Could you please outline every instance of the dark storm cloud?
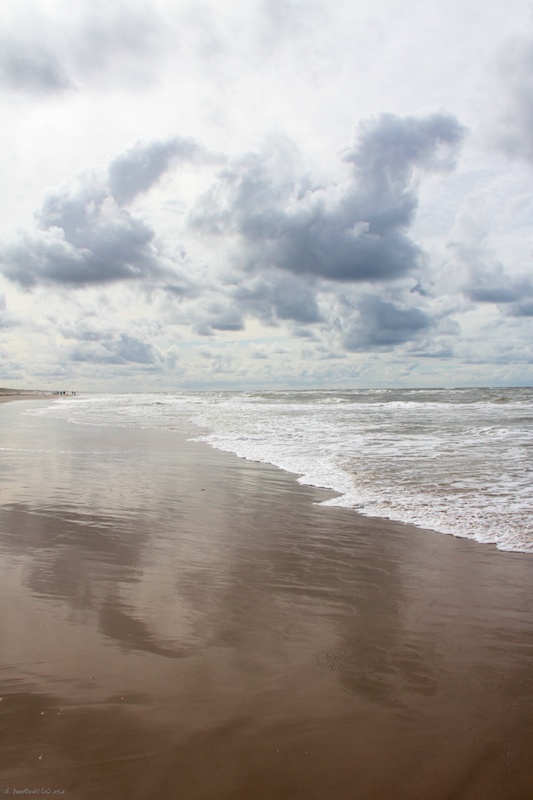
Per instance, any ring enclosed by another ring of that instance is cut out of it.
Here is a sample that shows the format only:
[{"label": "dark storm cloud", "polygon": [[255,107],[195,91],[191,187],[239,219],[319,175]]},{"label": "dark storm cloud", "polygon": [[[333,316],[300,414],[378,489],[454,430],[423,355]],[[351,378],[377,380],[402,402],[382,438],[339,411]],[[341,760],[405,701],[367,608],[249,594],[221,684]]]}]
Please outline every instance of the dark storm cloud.
[{"label": "dark storm cloud", "polygon": [[5,276],[27,288],[43,283],[77,286],[125,281],[158,281],[164,278],[170,281],[177,276],[161,263],[154,245],[155,232],[139,217],[120,207],[118,203],[129,201],[139,192],[148,190],[169,167],[173,158],[184,160],[196,159],[204,150],[191,139],[172,138],[162,141],[139,143],[111,159],[107,171],[102,174],[89,171],[47,193],[34,215],[38,230],[26,234],[0,250],[1,269]]},{"label": "dark storm cloud", "polygon": [[428,331],[434,324],[433,320],[422,310],[418,308],[403,308],[394,303],[383,300],[375,296],[365,296],[358,303],[355,310],[355,319],[348,325],[343,338],[343,344],[348,351],[366,351],[376,349],[390,350],[396,346],[416,339],[423,333]]},{"label": "dark storm cloud", "polygon": [[252,272],[275,267],[297,274],[347,282],[388,280],[403,276],[419,263],[420,249],[405,233],[413,221],[417,203],[415,171],[447,169],[463,135],[463,129],[453,117],[445,114],[434,114],[422,119],[383,115],[360,126],[358,139],[354,147],[344,154],[344,160],[350,168],[348,180],[343,186],[316,186],[305,176],[298,176],[288,159],[291,155],[286,146],[275,141],[261,154],[248,155],[219,172],[219,182],[198,202],[191,215],[191,226],[207,235],[239,237],[241,247],[240,265]]}]

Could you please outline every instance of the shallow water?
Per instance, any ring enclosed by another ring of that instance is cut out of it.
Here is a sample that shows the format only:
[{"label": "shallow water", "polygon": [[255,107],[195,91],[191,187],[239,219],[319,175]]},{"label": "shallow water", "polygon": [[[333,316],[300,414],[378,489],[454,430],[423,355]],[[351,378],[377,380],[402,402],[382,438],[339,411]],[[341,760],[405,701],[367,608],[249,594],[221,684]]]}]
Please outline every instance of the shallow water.
[{"label": "shallow water", "polygon": [[291,475],[187,441],[189,435],[154,427],[70,424],[60,416],[26,415],[36,405],[15,403],[1,407],[2,465],[0,505],[0,789],[52,789],[74,798],[184,797],[191,800],[394,798],[400,800],[532,797],[533,767],[531,763],[533,618],[532,609],[533,561],[527,556],[364,517],[348,509],[320,505],[330,494],[297,484]]},{"label": "shallow water", "polygon": [[58,403],[42,413],[92,425],[116,424],[170,430],[187,423],[197,427],[199,437],[213,446],[259,462],[273,464],[298,475],[301,482],[340,493],[329,504],[353,508],[366,515],[394,519],[445,533],[496,544],[499,549],[533,552],[533,389],[463,389],[459,390],[401,390],[191,393],[99,396]]}]

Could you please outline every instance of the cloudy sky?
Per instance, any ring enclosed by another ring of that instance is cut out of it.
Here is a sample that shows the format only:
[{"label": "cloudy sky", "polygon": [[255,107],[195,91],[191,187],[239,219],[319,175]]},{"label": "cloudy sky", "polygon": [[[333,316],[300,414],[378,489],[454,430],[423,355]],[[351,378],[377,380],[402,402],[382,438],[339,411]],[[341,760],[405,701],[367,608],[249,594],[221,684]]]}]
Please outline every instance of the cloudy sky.
[{"label": "cloudy sky", "polygon": [[533,4],[522,0],[240,0],[193,2],[187,0],[3,0],[0,11],[1,180],[0,185],[0,386],[114,391],[225,388],[530,385],[533,381]]}]

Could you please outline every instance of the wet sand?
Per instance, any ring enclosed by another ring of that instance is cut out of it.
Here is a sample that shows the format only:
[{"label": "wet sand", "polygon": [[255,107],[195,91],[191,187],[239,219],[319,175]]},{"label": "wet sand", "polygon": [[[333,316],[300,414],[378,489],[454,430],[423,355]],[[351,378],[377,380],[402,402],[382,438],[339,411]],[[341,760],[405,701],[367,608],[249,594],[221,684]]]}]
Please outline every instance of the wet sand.
[{"label": "wet sand", "polygon": [[0,390],[0,404],[17,400],[26,400],[30,399],[35,400],[48,400],[53,398],[53,394],[44,392],[27,390],[14,391],[6,390]]},{"label": "wet sand", "polygon": [[29,402],[5,404],[0,411],[3,448],[0,481],[0,792],[44,791],[72,798],[182,798],[186,800],[471,800],[530,800],[533,796],[533,558],[320,505],[329,494],[298,485],[292,475],[212,450],[177,432],[86,427],[23,414]]}]

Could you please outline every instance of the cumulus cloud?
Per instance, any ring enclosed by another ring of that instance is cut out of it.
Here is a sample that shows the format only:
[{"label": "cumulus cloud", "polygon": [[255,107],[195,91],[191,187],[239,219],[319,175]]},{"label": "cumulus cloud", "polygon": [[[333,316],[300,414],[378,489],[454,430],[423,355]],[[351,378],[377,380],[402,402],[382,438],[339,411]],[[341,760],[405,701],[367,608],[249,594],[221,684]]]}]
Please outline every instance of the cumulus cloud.
[{"label": "cumulus cloud", "polygon": [[214,274],[208,276],[206,280],[199,281],[192,291],[176,293],[164,285],[165,299],[161,309],[169,323],[189,326],[200,336],[212,336],[219,332],[234,332],[244,330],[248,321],[254,319],[269,327],[278,327],[285,322],[309,325],[325,322],[320,306],[318,286],[301,277],[284,273],[280,270],[272,269],[259,276],[233,272],[231,278]]},{"label": "cumulus cloud", "polygon": [[[216,331],[241,331],[244,327],[244,319],[241,311],[236,305],[226,301],[217,299],[210,300],[205,298],[197,304],[196,303],[194,312],[192,326],[194,331],[202,336],[211,336]],[[191,318],[191,314],[189,309],[189,318]]]},{"label": "cumulus cloud", "polygon": [[502,275],[498,278],[492,279],[490,275],[485,275],[482,281],[468,289],[468,297],[477,303],[497,304],[506,315],[517,317],[528,317],[533,316],[533,282],[528,278],[514,278],[510,276]]},{"label": "cumulus cloud", "polygon": [[529,269],[525,270],[524,266],[519,263],[505,264],[497,257],[494,244],[491,240],[491,221],[481,209],[475,207],[475,197],[467,199],[466,205],[456,224],[454,240],[447,246],[450,256],[446,265],[446,274],[444,279],[449,289],[452,286],[472,303],[476,304],[496,306],[505,316],[530,316],[533,299],[533,283]]},{"label": "cumulus cloud", "polygon": [[[422,172],[450,169],[464,132],[454,118],[442,113],[419,118],[384,115],[361,124],[355,144],[341,155],[345,178],[342,183],[316,183],[294,144],[283,136],[270,139],[263,151],[225,162],[194,139],[178,136],[136,144],[113,156],[103,170],[86,171],[73,180],[47,192],[35,214],[35,228],[0,248],[0,266],[5,276],[27,290],[42,284],[68,288],[128,284],[166,294],[170,323],[186,325],[202,337],[242,331],[250,318],[272,327],[289,321],[310,337],[310,327],[326,328],[332,319],[326,295],[345,286],[361,286],[362,295],[351,304],[345,302],[340,319],[340,339],[347,350],[386,349],[415,339],[432,327],[430,311],[415,308],[413,298],[379,299],[367,291],[369,285],[394,283],[422,267],[421,250],[408,233],[416,212],[418,183]],[[182,246],[169,257],[154,228],[129,207],[138,195],[149,191],[176,164],[217,166],[212,185],[193,205],[180,235],[195,242],[197,258],[193,261]],[[89,336],[73,357],[100,363],[150,362],[153,352],[127,338],[100,339]]]},{"label": "cumulus cloud", "polygon": [[315,186],[309,176],[295,173],[292,152],[284,141],[272,140],[265,151],[237,160],[220,172],[218,182],[198,202],[191,215],[191,226],[205,235],[231,237],[239,241],[239,265],[249,271],[259,271],[273,267],[299,275],[316,276],[326,280],[354,282],[388,280],[403,276],[419,264],[420,248],[406,233],[413,220],[417,205],[415,173],[420,170],[432,171],[450,167],[464,132],[455,118],[445,114],[434,114],[424,118],[383,115],[360,126],[355,146],[343,155],[350,172],[344,185]]},{"label": "cumulus cloud", "polygon": [[145,192],[151,188],[169,168],[173,161],[188,162],[209,161],[218,158],[210,153],[191,137],[174,137],[151,142],[137,142],[131,147],[113,157],[110,161],[108,167],[108,185],[111,193],[119,205],[125,205],[129,203],[140,193]]},{"label": "cumulus cloud", "polygon": [[35,213],[36,230],[21,235],[18,239],[0,248],[1,269],[6,277],[28,289],[40,283],[69,285],[73,287],[124,281],[159,281],[165,279],[175,286],[176,274],[159,256],[154,241],[156,232],[140,217],[121,207],[123,203],[129,202],[140,192],[146,191],[157,182],[170,165],[173,158],[194,159],[204,150],[192,140],[174,137],[161,141],[138,143],[113,157],[104,172],[88,171],[46,193]]},{"label": "cumulus cloud", "polygon": [[401,307],[399,304],[384,300],[374,295],[365,295],[356,303],[354,319],[351,319],[343,336],[343,345],[349,351],[367,351],[375,349],[390,350],[396,346],[416,339],[435,325],[434,321],[424,310],[414,307]]},{"label": "cumulus cloud", "polygon": [[514,305],[525,299],[533,295],[533,288],[530,280],[523,280],[519,282],[509,277],[501,276],[497,277],[488,275],[484,275],[482,281],[468,288],[467,293],[469,298],[477,302],[486,303],[506,304],[510,303]]},{"label": "cumulus cloud", "polygon": [[287,275],[280,270],[272,269],[269,273],[243,280],[230,292],[234,299],[251,316],[258,318],[265,324],[270,325],[275,324],[279,320],[290,320],[301,323],[312,323],[321,322],[322,316],[317,301],[316,292],[318,287],[297,276]]},{"label": "cumulus cloud", "polygon": [[77,286],[135,280],[148,280],[161,274],[162,269],[158,262],[153,244],[154,232],[140,219],[117,207],[110,197],[87,196],[84,186],[71,184],[46,197],[35,217],[40,228],[33,233],[20,236],[18,240],[1,248],[2,271],[6,277],[28,289],[38,284],[57,284]]},{"label": "cumulus cloud", "polygon": [[64,355],[66,361],[81,362],[104,365],[127,365],[131,364],[149,368],[162,368],[167,360],[165,353],[153,343],[160,331],[159,326],[145,319],[138,319],[130,322],[116,317],[116,309],[109,308],[104,310],[87,312],[81,309],[78,315],[74,307],[67,306],[65,314],[51,320],[60,336],[68,342],[74,341],[74,346],[70,346]]},{"label": "cumulus cloud", "polygon": [[70,356],[72,361],[85,362],[96,364],[104,364],[123,365],[131,363],[150,366],[159,363],[161,359],[156,349],[151,343],[142,341],[137,337],[122,333],[115,339],[104,339],[98,342],[87,342],[73,350]]}]

